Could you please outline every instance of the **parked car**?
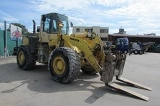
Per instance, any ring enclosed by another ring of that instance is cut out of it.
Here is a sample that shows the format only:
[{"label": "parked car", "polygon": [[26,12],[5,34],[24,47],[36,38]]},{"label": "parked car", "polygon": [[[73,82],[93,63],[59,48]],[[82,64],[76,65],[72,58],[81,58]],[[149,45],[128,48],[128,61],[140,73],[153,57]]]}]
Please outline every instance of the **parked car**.
[{"label": "parked car", "polygon": [[160,53],[160,43],[157,43],[153,45],[148,49],[149,52],[153,52]]},{"label": "parked car", "polygon": [[134,53],[135,54],[142,54],[140,55],[144,54],[144,49],[141,48],[140,44],[139,44],[136,42],[131,42],[130,45],[130,54]]}]

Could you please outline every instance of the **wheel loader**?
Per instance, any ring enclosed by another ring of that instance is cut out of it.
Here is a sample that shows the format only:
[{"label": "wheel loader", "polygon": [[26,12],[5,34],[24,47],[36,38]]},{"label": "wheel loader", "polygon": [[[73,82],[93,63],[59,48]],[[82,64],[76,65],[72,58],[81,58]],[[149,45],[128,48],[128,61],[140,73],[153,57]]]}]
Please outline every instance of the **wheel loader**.
[{"label": "wheel loader", "polygon": [[132,85],[140,87],[145,89],[152,90],[149,88],[130,81],[121,77],[123,70],[127,54],[123,51],[119,50],[117,47],[117,43],[113,44],[109,46],[104,43],[96,33],[83,33],[73,34],[69,35],[69,24],[68,17],[64,15],[57,13],[49,13],[41,16],[41,20],[40,27],[37,27],[37,31],[35,31],[35,22],[33,19],[33,33],[28,34],[27,36],[23,36],[22,45],[18,47],[17,53],[17,63],[19,68],[23,70],[30,70],[34,68],[37,62],[45,64],[48,64],[48,69],[54,81],[61,83],[67,83],[71,82],[79,76],[80,70],[87,74],[94,74],[99,73],[101,78],[99,79],[105,83],[105,85],[116,90],[118,90],[147,101],[148,97],[144,96],[132,91],[126,89],[112,82],[114,76],[116,79]]}]

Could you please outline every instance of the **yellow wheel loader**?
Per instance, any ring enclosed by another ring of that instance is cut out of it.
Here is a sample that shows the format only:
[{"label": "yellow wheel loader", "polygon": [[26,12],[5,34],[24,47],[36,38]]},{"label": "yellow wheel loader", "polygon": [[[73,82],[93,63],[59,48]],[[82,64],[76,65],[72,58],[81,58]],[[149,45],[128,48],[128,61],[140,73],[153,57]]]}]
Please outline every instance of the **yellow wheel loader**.
[{"label": "yellow wheel loader", "polygon": [[40,27],[37,27],[37,33],[35,30],[35,21],[33,21],[34,25],[33,26],[33,33],[28,34],[27,36],[23,36],[22,45],[18,47],[17,54],[17,63],[20,69],[27,70],[33,69],[36,63],[37,62],[41,63],[48,64],[48,69],[54,81],[61,83],[67,83],[71,82],[76,79],[81,69],[84,73],[91,74],[99,73],[101,77],[100,79],[104,82],[106,86],[125,92],[144,100],[148,100],[148,98],[144,96],[128,90],[123,88],[116,84],[112,82],[114,76],[119,80],[134,85],[151,90],[148,88],[143,86],[127,80],[120,77],[122,73],[126,57],[126,53],[107,46],[105,43],[103,43],[99,36],[94,33],[85,33],[73,34],[69,35],[69,24],[67,16],[56,13],[48,13],[50,14],[45,14],[41,16],[41,20]]}]

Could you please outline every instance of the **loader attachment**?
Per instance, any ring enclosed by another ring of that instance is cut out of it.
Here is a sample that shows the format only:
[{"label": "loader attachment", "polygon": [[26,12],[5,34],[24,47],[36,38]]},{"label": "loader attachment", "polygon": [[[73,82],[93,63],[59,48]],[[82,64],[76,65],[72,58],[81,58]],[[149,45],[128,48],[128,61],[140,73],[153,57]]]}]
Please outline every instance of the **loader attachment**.
[{"label": "loader attachment", "polygon": [[140,88],[151,91],[153,89],[150,88],[135,82],[129,80],[122,77],[117,77],[116,79],[119,81],[123,82],[127,84],[135,87]]},{"label": "loader attachment", "polygon": [[[112,60],[108,61],[107,59],[106,60],[106,61],[103,67],[103,71],[99,74],[101,74],[101,80],[106,83],[104,84],[108,87],[120,92],[121,93],[134,97],[147,101],[149,100],[149,98],[133,91],[125,88],[117,84],[113,83],[113,77],[116,75],[114,75],[116,68],[117,65],[115,61],[117,60]],[[124,62],[120,62],[121,64],[119,68],[122,69],[117,73],[119,73],[116,77],[117,80],[120,81],[124,82],[133,86],[134,86],[146,89],[151,90],[151,88],[146,87],[137,83],[130,81],[121,77],[118,77],[122,75],[122,73],[125,61]],[[111,56],[110,58],[113,57],[112,55],[106,54],[106,58],[107,58],[110,56]]]},{"label": "loader attachment", "polygon": [[[138,98],[142,100],[148,101],[149,99],[149,98],[145,96],[128,89],[125,88],[119,85],[114,83],[113,80],[113,78],[115,75],[116,79],[117,80],[133,86],[136,87],[145,89],[150,90],[152,89],[150,88],[137,83],[133,82],[121,77],[123,72],[124,67],[127,55],[128,54],[120,51],[113,51],[115,52],[111,51],[113,52],[105,52],[106,57],[104,66],[103,67],[103,71],[101,71],[100,76],[101,74],[101,79],[104,83],[105,81],[105,85],[110,88],[120,92],[121,93],[126,94],[126,95]],[[114,75],[113,74],[114,72]]]},{"label": "loader attachment", "polygon": [[118,53],[117,55],[118,59],[117,57],[117,62],[115,68],[115,72],[116,80],[123,82],[131,86],[143,89],[151,91],[151,88],[145,86],[138,83],[134,82],[122,77],[122,75],[125,63],[126,59],[127,55],[126,57],[127,54],[123,53],[122,55],[122,53]]},{"label": "loader attachment", "polygon": [[101,77],[101,81],[105,82],[105,85],[110,88],[120,92],[121,93],[131,96],[141,99],[147,101],[149,100],[149,98],[140,94],[125,88],[117,84],[113,83],[113,79],[115,70],[115,62],[113,61],[106,61],[105,66],[104,64],[103,70],[104,71],[100,72]]},{"label": "loader attachment", "polygon": [[131,90],[125,88],[117,84],[113,83],[106,84],[107,87],[114,89],[117,91],[121,92],[121,93],[135,97],[143,100],[147,101],[150,99],[147,97],[142,95]]}]

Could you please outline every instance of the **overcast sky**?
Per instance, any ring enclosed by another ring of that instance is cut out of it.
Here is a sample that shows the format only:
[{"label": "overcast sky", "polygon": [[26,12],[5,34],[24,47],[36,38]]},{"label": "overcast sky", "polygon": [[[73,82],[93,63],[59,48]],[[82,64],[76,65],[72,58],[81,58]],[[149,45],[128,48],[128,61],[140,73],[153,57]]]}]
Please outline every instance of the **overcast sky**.
[{"label": "overcast sky", "polygon": [[117,33],[119,28],[122,26],[127,32],[127,34],[140,34],[155,33],[160,36],[160,0],[3,0],[3,3],[1,0],[0,7],[0,28],[3,29],[3,24],[6,20],[8,24],[11,23],[15,22],[20,23],[26,26],[29,31],[32,31],[32,22],[33,18],[36,22],[38,26],[40,22],[40,17],[43,13],[44,14],[52,12],[55,12],[67,15],[72,23],[73,21],[74,26],[96,26],[109,27],[109,32],[110,34],[115,33]]}]

